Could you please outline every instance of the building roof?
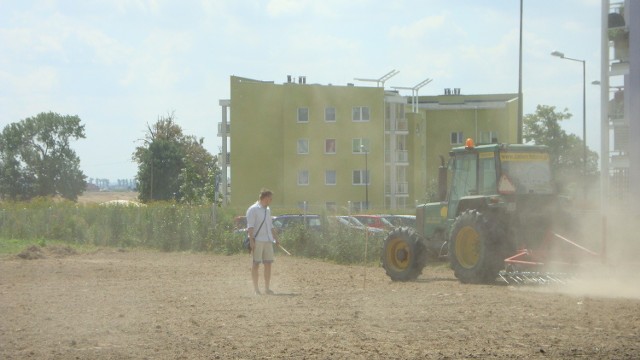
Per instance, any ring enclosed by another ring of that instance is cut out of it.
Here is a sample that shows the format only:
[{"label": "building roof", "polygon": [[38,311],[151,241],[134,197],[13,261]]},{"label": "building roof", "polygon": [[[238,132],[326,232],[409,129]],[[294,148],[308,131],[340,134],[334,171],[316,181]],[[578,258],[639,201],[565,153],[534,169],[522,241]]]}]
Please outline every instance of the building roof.
[{"label": "building roof", "polygon": [[472,95],[464,95],[459,94],[455,95],[419,96],[418,107],[422,109],[435,110],[469,109],[498,109],[506,107],[506,104],[512,101],[517,101],[518,97],[518,94],[494,94]]}]

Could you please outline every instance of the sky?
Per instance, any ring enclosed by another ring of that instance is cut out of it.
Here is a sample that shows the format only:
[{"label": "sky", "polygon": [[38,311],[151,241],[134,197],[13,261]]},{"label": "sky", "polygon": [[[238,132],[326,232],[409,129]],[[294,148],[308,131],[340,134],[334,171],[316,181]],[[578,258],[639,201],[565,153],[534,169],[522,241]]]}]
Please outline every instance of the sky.
[{"label": "sky", "polygon": [[[518,93],[520,0],[261,0],[80,0],[0,0],[0,128],[43,112],[80,116],[87,138],[72,142],[87,178],[134,179],[138,167],[130,158],[150,124],[172,113],[185,134],[204,138],[204,147],[215,156],[220,152],[221,138],[217,137],[217,125],[223,117],[218,100],[230,98],[229,79],[232,75],[283,83],[289,75],[306,77],[309,84],[375,86],[375,83],[353,80],[359,78],[377,79],[395,69],[399,73],[386,82],[385,87],[412,87],[430,77],[433,81],[420,89],[419,95],[442,95],[445,88],[460,88],[462,94]],[[523,0],[523,114],[534,113],[537,105],[555,106],[559,112],[566,108],[574,117],[562,123],[564,130],[582,137],[582,64],[549,55],[555,49],[570,57],[586,61],[586,98],[587,146],[600,152],[600,88],[590,83],[600,77],[601,0]],[[401,90],[401,95],[411,95],[411,90]]]}]

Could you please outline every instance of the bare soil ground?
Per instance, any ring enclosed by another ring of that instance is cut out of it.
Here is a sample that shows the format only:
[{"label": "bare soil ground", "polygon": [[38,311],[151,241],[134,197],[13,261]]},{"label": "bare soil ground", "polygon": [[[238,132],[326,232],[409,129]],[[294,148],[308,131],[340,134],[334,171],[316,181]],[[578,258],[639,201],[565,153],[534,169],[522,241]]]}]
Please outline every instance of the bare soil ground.
[{"label": "bare soil ground", "polygon": [[514,287],[502,285],[464,285],[457,282],[445,265],[429,266],[417,282],[392,283],[380,267],[345,266],[279,254],[273,270],[273,295],[254,295],[250,279],[248,255],[225,256],[205,254],[104,250],[84,254],[55,247],[44,250],[42,256],[27,257],[9,256],[0,259],[0,359],[259,359],[280,358],[307,359],[366,359],[561,358],[640,359],[640,294],[636,288],[617,295],[603,288],[604,293],[548,287]]}]

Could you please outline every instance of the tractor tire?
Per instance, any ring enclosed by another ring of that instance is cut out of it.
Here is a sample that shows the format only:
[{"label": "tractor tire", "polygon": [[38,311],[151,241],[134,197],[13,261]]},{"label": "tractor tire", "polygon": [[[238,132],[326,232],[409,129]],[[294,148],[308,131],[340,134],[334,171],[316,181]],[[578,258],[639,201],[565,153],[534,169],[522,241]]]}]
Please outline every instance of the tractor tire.
[{"label": "tractor tire", "polygon": [[448,243],[449,249],[449,260],[455,276],[463,283],[484,284],[493,283],[503,265],[504,258],[501,249],[503,239],[502,232],[498,230],[499,226],[496,222],[476,210],[467,210],[455,219]]},{"label": "tractor tire", "polygon": [[382,264],[388,276],[394,281],[410,281],[414,280],[421,274],[423,269],[426,264],[426,249],[414,229],[403,227],[391,231],[383,243]]}]

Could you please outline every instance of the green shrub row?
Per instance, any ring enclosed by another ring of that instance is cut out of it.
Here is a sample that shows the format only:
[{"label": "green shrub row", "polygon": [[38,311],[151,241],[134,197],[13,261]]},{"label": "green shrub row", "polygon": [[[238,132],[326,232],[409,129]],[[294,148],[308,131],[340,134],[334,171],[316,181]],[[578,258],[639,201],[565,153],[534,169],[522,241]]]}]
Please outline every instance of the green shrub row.
[{"label": "green shrub row", "polygon": [[[217,208],[215,227],[211,206],[194,206],[169,203],[155,203],[145,206],[108,206],[39,199],[29,202],[0,202],[0,238],[41,241],[46,240],[56,240],[71,244],[111,247],[139,247],[172,251],[207,251],[222,254],[232,254],[244,251],[241,244],[244,233],[233,231],[234,210]],[[335,229],[319,232],[301,228],[289,230],[280,236],[281,245],[295,255],[321,259],[346,264],[379,261],[382,239],[366,237],[364,233]],[[364,254],[366,246],[367,250],[366,260]]]}]

